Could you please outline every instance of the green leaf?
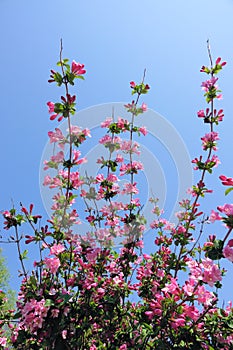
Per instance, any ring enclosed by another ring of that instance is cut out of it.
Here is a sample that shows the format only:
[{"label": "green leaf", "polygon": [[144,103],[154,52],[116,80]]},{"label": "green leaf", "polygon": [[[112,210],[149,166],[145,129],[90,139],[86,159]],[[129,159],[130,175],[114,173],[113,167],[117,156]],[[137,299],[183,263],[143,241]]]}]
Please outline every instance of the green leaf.
[{"label": "green leaf", "polygon": [[233,187],[228,188],[225,192],[225,195],[228,195],[233,189]]},{"label": "green leaf", "polygon": [[46,307],[50,307],[50,306],[54,305],[54,301],[50,299],[46,299],[45,304]]},{"label": "green leaf", "polygon": [[27,258],[28,250],[24,250],[22,254],[21,255],[21,259],[26,259]]},{"label": "green leaf", "polygon": [[85,78],[81,75],[79,75],[77,76],[74,77],[82,80],[85,80]]}]

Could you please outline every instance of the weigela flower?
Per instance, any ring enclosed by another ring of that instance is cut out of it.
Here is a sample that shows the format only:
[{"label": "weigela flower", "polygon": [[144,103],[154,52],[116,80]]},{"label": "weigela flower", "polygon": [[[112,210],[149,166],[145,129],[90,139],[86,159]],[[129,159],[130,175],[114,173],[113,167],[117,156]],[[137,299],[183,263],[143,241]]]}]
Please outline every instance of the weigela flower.
[{"label": "weigela flower", "polygon": [[221,57],[218,57],[216,60],[215,65],[220,65],[222,67],[226,65],[228,63],[224,61],[225,62],[221,62],[222,58],[221,60]]},{"label": "weigela flower", "polygon": [[87,70],[83,69],[84,68],[84,64],[78,63],[77,62],[73,60],[72,62],[71,71],[71,72],[77,76],[82,75],[86,73],[86,71]]},{"label": "weigela flower", "polygon": [[[53,114],[50,116],[50,120],[52,120],[56,119],[59,114],[58,113],[54,113],[54,109],[55,105],[54,103],[49,101],[48,103],[47,101],[47,105],[49,108],[49,114]],[[63,118],[63,116],[60,116],[58,119],[59,123]]]},{"label": "weigela flower", "polygon": [[44,262],[49,271],[51,271],[51,273],[55,274],[60,266],[60,260],[57,258],[46,258],[45,257]]},{"label": "weigela flower", "polygon": [[223,248],[223,253],[224,257],[228,259],[229,261],[233,262],[233,240],[230,240],[227,245]]},{"label": "weigela flower", "polygon": [[228,186],[233,186],[233,178],[229,178],[223,175],[219,176],[219,178],[222,182],[223,185]]}]

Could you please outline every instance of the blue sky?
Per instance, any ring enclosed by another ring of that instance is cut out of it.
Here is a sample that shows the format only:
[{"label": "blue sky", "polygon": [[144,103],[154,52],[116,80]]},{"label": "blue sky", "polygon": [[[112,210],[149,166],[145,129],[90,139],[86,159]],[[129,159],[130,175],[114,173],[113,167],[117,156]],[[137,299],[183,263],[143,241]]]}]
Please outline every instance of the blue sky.
[{"label": "blue sky", "polygon": [[[10,208],[12,199],[17,207],[20,200],[26,205],[33,202],[40,213],[46,214],[40,195],[39,176],[40,160],[47,141],[47,132],[58,125],[48,119],[46,101],[58,99],[62,92],[47,83],[50,69],[54,68],[59,56],[60,37],[63,39],[64,56],[85,63],[87,71],[86,80],[80,83],[78,89],[78,110],[105,103],[125,101],[130,101],[129,80],[140,81],[145,67],[147,71],[146,80],[152,88],[145,100],[149,107],[156,111],[172,124],[183,140],[192,158],[201,154],[200,137],[209,130],[196,116],[196,111],[206,106],[200,88],[201,81],[206,77],[199,72],[201,66],[208,63],[206,40],[210,39],[213,57],[220,56],[229,63],[220,75],[220,87],[223,91],[224,99],[218,102],[218,107],[224,107],[225,119],[218,129],[220,133],[219,153],[222,163],[215,173],[215,178],[208,177],[207,184],[215,190],[206,207],[210,210],[212,203],[223,204],[227,200],[232,202],[232,198],[224,198],[222,188],[216,178],[220,174],[233,175],[232,135],[233,127],[233,94],[232,90],[233,56],[232,46],[233,30],[232,20],[233,12],[233,0],[213,0],[166,0],[160,1],[152,0],[140,1],[136,0],[102,1],[89,0],[81,2],[77,0],[23,1],[0,0],[1,21],[0,25],[2,34],[0,63],[1,67],[1,137],[0,210]],[[12,285],[15,286],[15,249],[8,245],[4,249],[12,276]],[[227,280],[222,297],[227,300],[232,297]],[[214,226],[207,232],[218,233],[224,232],[220,226]],[[166,162],[160,159],[161,166],[166,173]],[[150,145],[156,155],[153,143]],[[229,263],[226,268],[232,269]]]}]

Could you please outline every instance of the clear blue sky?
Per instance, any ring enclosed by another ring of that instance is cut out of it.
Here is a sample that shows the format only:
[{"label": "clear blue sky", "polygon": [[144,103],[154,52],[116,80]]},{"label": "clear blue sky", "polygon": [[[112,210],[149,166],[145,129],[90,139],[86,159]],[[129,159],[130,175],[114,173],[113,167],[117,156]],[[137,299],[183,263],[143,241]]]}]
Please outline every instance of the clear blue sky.
[{"label": "clear blue sky", "polygon": [[[233,176],[232,134],[233,130],[233,92],[232,88],[233,62],[232,40],[233,36],[233,0],[188,0],[149,0],[143,1],[133,0],[103,1],[87,0],[82,2],[75,0],[23,1],[0,0],[1,21],[0,26],[2,35],[0,63],[1,71],[1,137],[0,210],[10,208],[12,199],[17,207],[20,200],[26,205],[33,202],[41,213],[45,213],[40,195],[39,180],[39,168],[43,149],[47,141],[47,132],[58,124],[49,122],[46,101],[59,99],[61,92],[47,83],[50,68],[54,68],[59,56],[60,38],[63,38],[64,56],[85,63],[87,70],[85,82],[81,82],[78,92],[78,105],[80,110],[97,104],[130,100],[129,80],[140,81],[144,68],[147,68],[147,81],[151,87],[150,93],[145,99],[148,106],[164,116],[180,134],[192,158],[200,154],[200,137],[208,130],[196,116],[196,111],[206,106],[199,86],[205,78],[199,71],[201,66],[208,63],[206,40],[210,39],[213,57],[220,56],[229,63],[220,76],[220,85],[224,95],[224,100],[219,102],[219,107],[223,107],[225,112],[225,121],[218,129],[222,138],[219,144],[219,155],[223,164],[215,171],[216,176],[222,174]],[[215,193],[210,199],[209,209],[216,199],[219,204],[225,204],[223,190],[217,181],[208,178],[207,184],[216,189]],[[15,286],[15,249],[8,245],[3,248],[13,277],[11,285]],[[223,298],[227,300],[232,297],[231,284],[226,281]],[[223,231],[220,226],[214,226],[208,231],[220,230],[220,236]],[[231,264],[226,266],[231,270]],[[229,195],[228,201],[232,201]]]}]

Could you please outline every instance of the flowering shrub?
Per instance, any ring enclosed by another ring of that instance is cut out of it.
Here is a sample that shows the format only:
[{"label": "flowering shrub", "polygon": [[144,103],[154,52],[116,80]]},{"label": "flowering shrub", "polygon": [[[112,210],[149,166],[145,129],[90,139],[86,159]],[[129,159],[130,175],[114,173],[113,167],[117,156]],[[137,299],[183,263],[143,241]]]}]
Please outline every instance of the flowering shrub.
[{"label": "flowering shrub", "polygon": [[[84,65],[73,61],[70,66],[68,59],[62,59],[62,47],[58,65],[61,71],[51,70],[50,82],[65,88],[65,93],[60,102],[48,102],[50,119],[60,121],[66,118],[68,131],[67,136],[57,127],[47,134],[56,152],[45,163],[45,171],[52,168],[55,176],[45,175],[44,186],[58,190],[53,197],[52,215],[45,226],[41,226],[41,215],[34,215],[33,204],[27,209],[22,205],[19,214],[14,208],[4,212],[5,230],[13,231],[8,239],[16,241],[21,267],[22,282],[15,311],[10,309],[1,321],[1,326],[9,325],[11,337],[6,337],[2,328],[0,339],[1,349],[88,349],[92,350],[99,349],[194,349],[233,349],[233,311],[231,302],[223,308],[218,305],[218,291],[222,286],[222,279],[226,271],[220,267],[220,260],[226,258],[233,262],[233,239],[227,240],[233,227],[233,204],[220,205],[208,215],[204,217],[199,205],[199,199],[212,191],[205,186],[205,176],[218,166],[219,160],[216,154],[219,136],[215,128],[223,119],[223,110],[216,111],[214,101],[221,98],[216,76],[226,64],[219,58],[213,63],[209,47],[210,67],[202,67],[200,71],[208,75],[208,79],[201,84],[208,107],[196,113],[210,129],[201,139],[204,154],[194,159],[195,169],[200,172],[200,180],[189,190],[191,197],[181,201],[176,223],[171,223],[163,217],[163,211],[158,207],[156,199],[151,198],[155,219],[151,224],[151,240],[154,246],[150,255],[143,253],[143,234],[145,230],[146,219],[143,215],[143,205],[140,201],[136,178],[144,165],[135,158],[140,152],[138,143],[134,141],[135,133],[144,137],[147,132],[145,128],[136,126],[136,118],[142,118],[147,109],[145,102],[139,103],[140,98],[150,90],[144,76],[141,83],[130,82],[130,87],[135,99],[124,106],[131,116],[131,120],[108,118],[100,125],[107,132],[99,141],[108,150],[108,156],[96,159],[101,168],[97,175],[80,176],[79,166],[88,160],[82,157],[79,147],[91,136],[89,130],[72,124],[72,117],[76,109],[76,96],[70,94],[70,87],[74,85],[77,79],[83,79],[85,72]],[[226,227],[225,237],[220,240],[212,234],[202,247],[199,241],[205,222],[222,221]],[[34,263],[33,269],[29,272],[25,265],[26,250],[22,251],[22,243],[38,245],[39,257]],[[83,201],[86,208],[86,220],[91,228],[85,236],[78,233],[79,211],[74,204]],[[226,195],[233,189],[233,179],[222,175],[219,180],[227,187]],[[24,223],[28,223],[32,233],[20,236],[19,230]],[[128,176],[129,180],[121,190],[118,181],[121,176]],[[116,237],[122,245],[119,251],[113,248]],[[124,196],[127,201],[118,201],[119,195]]]}]

